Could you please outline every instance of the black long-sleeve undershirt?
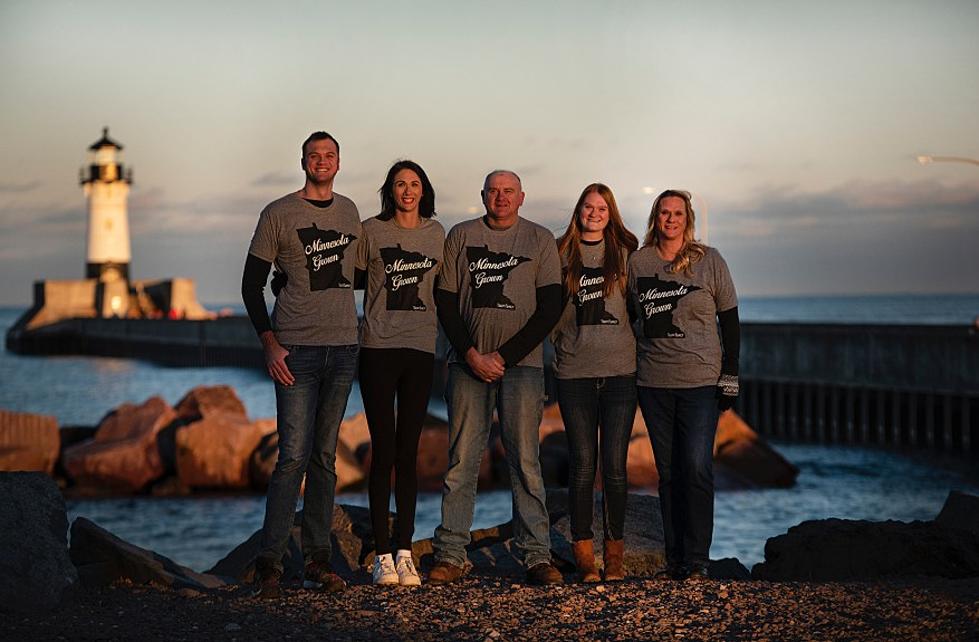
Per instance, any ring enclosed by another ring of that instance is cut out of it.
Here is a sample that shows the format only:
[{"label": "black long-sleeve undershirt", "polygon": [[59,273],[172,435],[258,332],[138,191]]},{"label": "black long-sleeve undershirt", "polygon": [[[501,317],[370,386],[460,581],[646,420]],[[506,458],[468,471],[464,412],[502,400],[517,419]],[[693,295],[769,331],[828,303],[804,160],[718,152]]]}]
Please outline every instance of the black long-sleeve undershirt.
[{"label": "black long-sleeve undershirt", "polygon": [[470,348],[475,347],[459,309],[459,298],[458,293],[436,288],[434,294],[438,318],[449,341],[456,353],[463,359]]},{"label": "black long-sleeve undershirt", "polygon": [[719,321],[723,354],[721,369],[722,374],[737,376],[739,371],[740,331],[738,309],[736,305],[735,307],[717,314]]},{"label": "black long-sleeve undershirt", "polygon": [[[507,366],[514,366],[541,343],[559,319],[562,311],[562,287],[558,284],[536,288],[536,309],[524,326],[497,350]],[[436,288],[435,294],[438,316],[446,335],[457,354],[462,358],[474,344],[459,308],[459,294]]]},{"label": "black long-sleeve undershirt", "polygon": [[264,288],[273,264],[250,253],[246,257],[241,286],[241,295],[247,312],[253,326],[259,336],[265,332],[272,329],[264,297]]},{"label": "black long-sleeve undershirt", "polygon": [[534,312],[522,328],[501,346],[497,350],[507,366],[515,366],[543,341],[559,320],[563,310],[562,301],[562,285],[554,284],[536,288],[536,308]]}]

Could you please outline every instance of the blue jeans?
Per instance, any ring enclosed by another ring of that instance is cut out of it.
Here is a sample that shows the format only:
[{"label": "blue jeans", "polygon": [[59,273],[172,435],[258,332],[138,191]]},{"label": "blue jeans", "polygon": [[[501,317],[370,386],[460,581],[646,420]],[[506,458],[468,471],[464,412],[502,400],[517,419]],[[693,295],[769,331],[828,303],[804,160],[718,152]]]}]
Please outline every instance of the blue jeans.
[{"label": "blue jeans", "polygon": [[569,486],[569,508],[572,537],[575,541],[592,539],[593,491],[600,447],[603,490],[604,535],[606,539],[618,540],[623,538],[627,490],[626,468],[628,449],[636,408],[637,399],[635,375],[601,378],[557,379],[557,397],[568,441],[570,457]]},{"label": "blue jeans", "polygon": [[704,566],[708,565],[713,526],[714,485],[713,480],[713,445],[718,419],[717,390],[715,386],[680,389],[656,388],[639,386],[638,400],[650,436],[659,477],[659,497],[662,515],[667,562],[675,565]]},{"label": "blue jeans", "polygon": [[435,560],[463,567],[467,559],[465,548],[470,541],[480,461],[487,446],[494,408],[498,410],[502,440],[506,453],[513,503],[514,542],[527,568],[550,560],[549,521],[545,501],[545,491],[539,461],[539,427],[543,412],[544,386],[543,369],[520,366],[507,368],[503,377],[494,383],[486,383],[474,377],[464,364],[450,364],[446,391],[449,419],[449,464],[444,483],[442,502],[442,522],[434,533]]},{"label": "blue jeans", "polygon": [[275,383],[277,413],[278,459],[269,484],[259,559],[263,564],[282,569],[281,559],[286,550],[304,474],[306,479],[302,525],[302,546],[305,558],[328,561],[331,554],[330,538],[336,481],[335,457],[339,427],[343,418],[356,371],[359,349],[357,345],[331,346],[287,345],[288,355],[284,361],[296,380],[290,387]]}]

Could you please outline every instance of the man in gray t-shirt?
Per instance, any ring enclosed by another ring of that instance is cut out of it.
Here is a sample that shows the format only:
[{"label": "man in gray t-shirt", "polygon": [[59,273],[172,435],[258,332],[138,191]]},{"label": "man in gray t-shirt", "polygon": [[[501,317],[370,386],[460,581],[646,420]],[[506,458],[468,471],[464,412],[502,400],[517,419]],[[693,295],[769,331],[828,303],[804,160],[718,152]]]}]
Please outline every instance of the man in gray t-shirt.
[{"label": "man in gray t-shirt", "polygon": [[446,392],[450,429],[449,465],[443,489],[442,522],[436,531],[434,544],[436,564],[428,579],[434,585],[453,581],[462,575],[467,561],[465,546],[469,543],[479,465],[487,444],[494,408],[498,413],[502,438],[509,467],[514,509],[514,536],[516,547],[522,553],[529,583],[550,584],[562,582],[561,574],[550,564],[549,525],[539,461],[539,427],[543,407],[544,387],[541,343],[561,314],[560,266],[554,236],[548,230],[517,215],[524,198],[519,176],[512,172],[499,169],[487,175],[482,192],[486,215],[457,225],[448,233],[436,295],[439,318],[452,346]]},{"label": "man in gray t-shirt", "polygon": [[[256,564],[256,593],[265,598],[278,596],[284,556],[304,474],[306,483],[302,528],[302,546],[305,559],[304,586],[332,592],[344,589],[344,583],[330,568],[331,544],[330,537],[336,480],[335,455],[338,432],[354,377],[358,357],[357,324],[353,287],[358,238],[363,237],[357,208],[351,200],[333,192],[333,181],[339,169],[339,144],[326,132],[315,132],[303,143],[301,165],[307,177],[303,189],[272,202],[262,211],[251,242],[242,281],[242,295],[249,315],[263,345],[267,369],[275,384],[277,415],[278,456],[268,489],[260,552]],[[273,264],[288,277],[269,319],[262,292]]]}]

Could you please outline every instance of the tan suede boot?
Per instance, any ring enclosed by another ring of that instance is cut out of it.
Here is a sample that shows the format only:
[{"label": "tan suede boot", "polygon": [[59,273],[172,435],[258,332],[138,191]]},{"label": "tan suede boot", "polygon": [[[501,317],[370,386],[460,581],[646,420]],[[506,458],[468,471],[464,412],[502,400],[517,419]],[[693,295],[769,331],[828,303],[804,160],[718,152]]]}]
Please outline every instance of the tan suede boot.
[{"label": "tan suede boot", "polygon": [[604,573],[606,581],[618,581],[623,580],[625,576],[623,563],[624,551],[624,544],[623,540],[616,540],[606,539],[604,543]]},{"label": "tan suede boot", "polygon": [[595,562],[593,544],[593,540],[590,539],[586,540],[573,541],[573,552],[580,582],[590,583],[599,582],[600,578]]}]

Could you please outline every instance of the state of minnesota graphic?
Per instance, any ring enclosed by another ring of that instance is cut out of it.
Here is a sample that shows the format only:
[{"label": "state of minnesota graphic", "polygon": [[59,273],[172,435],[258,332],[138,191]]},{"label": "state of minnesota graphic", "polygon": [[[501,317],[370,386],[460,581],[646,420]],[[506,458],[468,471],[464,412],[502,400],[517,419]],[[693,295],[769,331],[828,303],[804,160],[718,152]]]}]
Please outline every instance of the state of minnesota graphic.
[{"label": "state of minnesota graphic", "polygon": [[619,320],[605,309],[604,285],[605,281],[602,268],[598,267],[594,268],[583,267],[581,276],[579,280],[579,289],[574,298],[574,302],[576,309],[576,320],[578,326],[589,325],[619,325]]},{"label": "state of minnesota graphic", "polygon": [[702,288],[696,286],[680,284],[678,282],[660,279],[658,274],[651,277],[638,277],[637,286],[640,309],[642,315],[644,336],[651,339],[660,338],[685,338],[685,333],[673,323],[673,313],[677,308],[681,299],[691,293]]},{"label": "state of minnesota graphic", "polygon": [[514,310],[516,305],[504,295],[504,286],[513,269],[522,263],[530,261],[527,257],[514,256],[505,252],[495,252],[490,250],[485,246],[466,246],[466,254],[470,278],[471,300],[472,308],[492,308]]},{"label": "state of minnesota graphic", "polygon": [[306,258],[306,267],[308,272],[311,292],[333,288],[347,289],[351,288],[351,282],[342,275],[342,261],[345,250],[357,237],[353,235],[333,230],[320,230],[313,222],[310,227],[298,228],[297,232]]},{"label": "state of minnesota graphic", "polygon": [[396,247],[379,248],[380,253],[385,272],[386,310],[425,311],[426,307],[419,297],[419,287],[423,280],[425,274],[436,266],[437,261],[418,252],[404,250],[398,243]]}]

